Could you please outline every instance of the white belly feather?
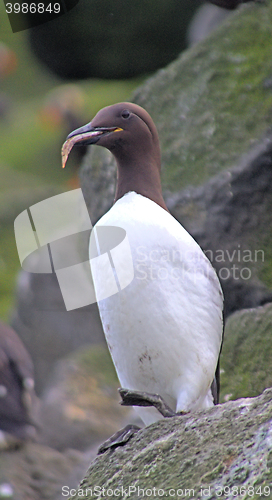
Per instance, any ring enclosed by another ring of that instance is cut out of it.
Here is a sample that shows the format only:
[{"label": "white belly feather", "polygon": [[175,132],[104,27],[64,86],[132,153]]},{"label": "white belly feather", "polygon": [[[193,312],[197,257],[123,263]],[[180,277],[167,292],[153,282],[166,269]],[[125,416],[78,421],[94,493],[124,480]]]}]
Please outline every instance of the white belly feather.
[{"label": "white belly feather", "polygon": [[[160,394],[174,410],[185,411],[197,409],[212,405],[209,389],[215,373],[222,337],[222,310],[223,300],[220,285],[214,270],[198,245],[179,223],[167,212],[149,199],[135,193],[128,193],[113,206],[98,222],[96,226],[119,226],[126,231],[132,254],[134,269],[134,279],[126,288],[98,303],[101,318],[105,334],[121,385],[125,388]],[[160,414],[153,408],[135,408],[146,424],[159,420]],[[103,285],[97,277],[94,284],[97,294]]]}]

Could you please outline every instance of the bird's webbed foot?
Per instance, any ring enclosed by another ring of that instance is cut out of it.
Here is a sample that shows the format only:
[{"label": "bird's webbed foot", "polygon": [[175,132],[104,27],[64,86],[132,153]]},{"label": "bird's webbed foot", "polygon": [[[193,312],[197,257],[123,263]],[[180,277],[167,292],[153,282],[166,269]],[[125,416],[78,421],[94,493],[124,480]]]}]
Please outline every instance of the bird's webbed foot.
[{"label": "bird's webbed foot", "polygon": [[126,406],[153,406],[166,418],[184,414],[183,412],[177,413],[170,408],[165,402],[161,396],[157,394],[153,394],[145,392],[137,391],[126,389],[120,388],[119,392],[122,399],[121,405]]},{"label": "bird's webbed foot", "polygon": [[129,424],[114,434],[99,447],[98,451],[98,455],[101,454],[105,453],[108,449],[114,449],[120,446],[124,445],[130,440],[132,436],[140,430],[140,427],[139,427],[135,425]]}]

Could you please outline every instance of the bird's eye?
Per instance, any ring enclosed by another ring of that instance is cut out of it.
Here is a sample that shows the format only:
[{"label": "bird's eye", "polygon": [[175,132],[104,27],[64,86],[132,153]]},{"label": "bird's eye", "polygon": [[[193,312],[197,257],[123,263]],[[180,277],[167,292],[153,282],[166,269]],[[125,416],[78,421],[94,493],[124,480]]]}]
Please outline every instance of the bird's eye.
[{"label": "bird's eye", "polygon": [[123,110],[121,114],[121,115],[124,119],[128,119],[129,118],[131,113],[130,112],[129,110]]}]

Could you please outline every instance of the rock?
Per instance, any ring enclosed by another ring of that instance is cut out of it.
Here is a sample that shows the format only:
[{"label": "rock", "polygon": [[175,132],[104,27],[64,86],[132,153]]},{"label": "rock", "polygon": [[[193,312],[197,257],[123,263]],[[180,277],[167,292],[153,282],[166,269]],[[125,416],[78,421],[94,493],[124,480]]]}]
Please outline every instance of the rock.
[{"label": "rock", "polygon": [[95,454],[90,452],[85,454],[79,452],[75,450],[67,450],[63,453],[39,444],[29,443],[18,450],[0,453],[0,497],[5,499],[16,500],[59,500],[63,499],[62,492],[63,485],[67,485],[71,488],[75,488],[91,460]]},{"label": "rock", "polygon": [[[41,62],[59,77],[71,79],[94,78],[129,78],[142,74],[146,74],[164,66],[176,58],[180,51],[186,47],[186,32],[188,24],[196,8],[201,4],[201,0],[167,0],[156,0],[155,4],[152,0],[101,0],[97,2],[90,2],[86,0],[81,0],[73,9],[57,19],[28,30],[31,49]],[[29,14],[33,26],[35,22],[35,14]],[[37,25],[40,21],[40,15],[36,14]]]},{"label": "rock", "polygon": [[246,397],[258,396],[263,390],[272,386],[271,353],[272,319],[272,304],[266,304],[265,306],[246,310],[238,311],[229,318],[226,324],[225,335],[221,359],[221,401]]},{"label": "rock", "polygon": [[136,422],[133,411],[120,406],[120,398],[117,391],[118,384],[114,368],[110,356],[106,347],[101,345],[82,349],[57,364],[51,387],[47,389],[39,403],[39,407],[36,417],[38,425],[36,442],[19,446],[15,443],[12,450],[6,451],[0,450],[0,498],[9,498],[19,500],[60,500],[64,498],[62,491],[63,486],[69,489],[76,488],[91,461],[96,457],[98,446],[112,434],[128,423]]},{"label": "rock", "polygon": [[263,139],[248,154],[241,158],[239,166],[229,169],[214,177],[202,186],[197,188],[188,187],[186,191],[167,196],[167,203],[170,210],[175,217],[180,220],[201,246],[217,271],[224,292],[226,316],[239,309],[249,308],[266,303],[272,300],[272,292],[266,288],[271,286],[272,261],[270,247],[272,217],[270,208],[272,200],[272,135]]},{"label": "rock", "polygon": [[228,17],[231,13],[230,11],[210,3],[204,3],[204,5],[200,6],[194,15],[189,25],[188,30],[187,37],[189,46],[195,45],[197,43],[203,40]]},{"label": "rock", "polygon": [[241,500],[247,498],[263,498],[271,496],[272,466],[271,441],[272,431],[272,389],[268,389],[261,396],[233,401],[194,414],[162,420],[140,431],[124,446],[97,457],[91,465],[76,494],[72,492],[74,500],[82,498],[91,499],[96,491],[97,496],[109,498],[114,490],[119,491],[120,498],[125,498],[125,491],[130,499],[152,496],[156,498],[188,498],[196,500],[205,499],[213,500],[219,497]]},{"label": "rock", "polygon": [[65,307],[57,279],[55,274],[40,274],[32,273],[22,270],[17,281],[16,301],[12,316],[11,323],[13,327],[26,346],[33,360],[35,372],[36,392],[40,395],[49,383],[53,368],[57,361],[83,345],[94,344],[105,342],[97,306],[93,304],[75,310],[67,311]]},{"label": "rock", "polygon": [[67,358],[62,360],[57,363],[51,385],[44,393],[40,404],[39,421],[41,430],[38,442],[61,451],[71,448],[83,451],[95,447],[96,451],[101,443],[127,424],[137,422],[132,409],[126,409],[119,404],[121,400],[117,390],[119,385],[107,346],[101,345],[81,348]]},{"label": "rock", "polygon": [[[133,100],[147,109],[155,121],[160,137],[162,149],[162,179],[165,197],[170,211],[185,227],[200,244],[216,268],[224,290],[226,315],[240,309],[261,305],[272,300],[271,286],[272,281],[271,224],[272,185],[271,180],[272,153],[270,123],[271,119],[271,75],[272,1],[265,4],[247,4],[230,15],[223,25],[202,42],[183,53],[176,61],[154,75],[136,91]],[[114,197],[115,167],[111,156],[101,148],[94,148],[85,159],[81,175],[83,192],[94,222],[110,208]]]}]

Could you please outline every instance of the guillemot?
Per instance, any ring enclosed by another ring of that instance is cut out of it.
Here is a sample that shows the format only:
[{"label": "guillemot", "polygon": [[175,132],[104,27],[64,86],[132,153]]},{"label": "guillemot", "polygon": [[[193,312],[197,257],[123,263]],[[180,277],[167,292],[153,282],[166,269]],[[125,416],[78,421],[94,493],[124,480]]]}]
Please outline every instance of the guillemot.
[{"label": "guillemot", "polygon": [[[159,138],[155,125],[148,113],[138,105],[126,102],[117,104],[101,109],[91,122],[69,134],[62,151],[64,167],[70,151],[74,145],[96,144],[106,148],[113,154],[117,163],[117,188],[113,206],[97,223],[95,227],[118,226],[126,231],[131,251],[134,268],[134,279],[127,287],[115,294],[98,302],[99,310],[105,335],[122,388],[120,392],[124,405],[133,405],[146,425],[150,424],[163,417],[210,407],[218,403],[219,385],[219,360],[223,331],[223,296],[220,284],[214,269],[197,243],[174,217],[169,212],[163,199],[160,175],[161,166]],[[99,279],[93,281],[98,295],[101,284]]]}]

